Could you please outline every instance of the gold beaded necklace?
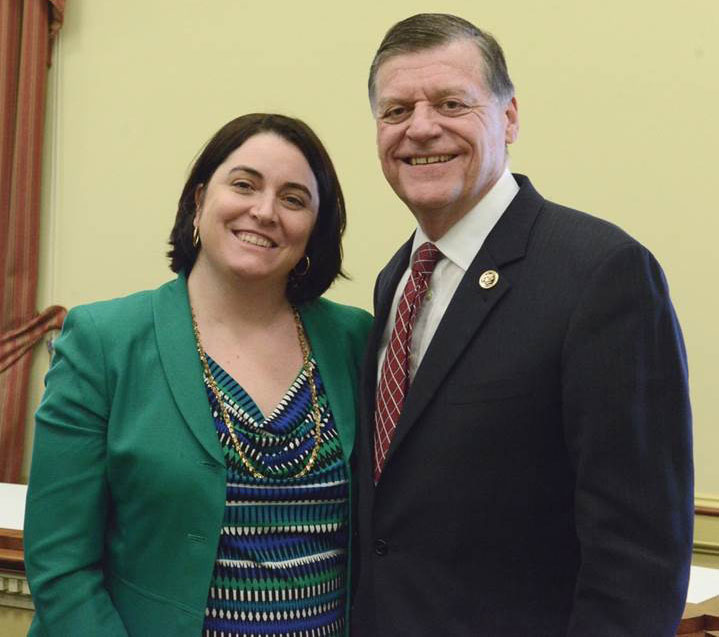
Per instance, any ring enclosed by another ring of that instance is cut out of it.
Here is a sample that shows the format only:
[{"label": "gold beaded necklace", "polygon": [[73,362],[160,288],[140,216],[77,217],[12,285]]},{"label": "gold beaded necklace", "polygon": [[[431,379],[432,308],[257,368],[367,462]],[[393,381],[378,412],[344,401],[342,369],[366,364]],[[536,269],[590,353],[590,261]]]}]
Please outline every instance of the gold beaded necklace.
[{"label": "gold beaded necklace", "polygon": [[[315,364],[310,360],[310,351],[303,325],[297,309],[293,306],[293,314],[303,358],[302,368],[310,384],[312,418],[314,422],[314,445],[305,466],[297,473],[289,477],[299,478],[308,474],[316,462],[322,440],[321,434],[322,422],[316,386],[313,373]],[[219,408],[222,418],[228,430],[234,447],[242,463],[254,478],[265,478],[269,477],[252,464],[242,448],[236,434],[215,379],[210,370],[204,350],[201,344],[200,333],[194,313],[191,309],[192,322],[196,345],[205,376],[209,384]]]}]

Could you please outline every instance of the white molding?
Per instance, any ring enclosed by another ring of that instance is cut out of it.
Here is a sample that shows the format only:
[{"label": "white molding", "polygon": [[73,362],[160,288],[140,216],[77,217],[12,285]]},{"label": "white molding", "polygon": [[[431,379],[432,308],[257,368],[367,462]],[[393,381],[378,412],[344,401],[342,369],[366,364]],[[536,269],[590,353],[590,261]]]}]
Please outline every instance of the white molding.
[{"label": "white molding", "polygon": [[697,493],[695,496],[695,507],[704,507],[719,510],[719,496],[711,494],[705,493]]},{"label": "white molding", "polygon": [[0,606],[30,610],[34,609],[29,587],[27,580],[24,576],[0,571]]},{"label": "white molding", "polygon": [[709,542],[695,541],[693,545],[693,553],[716,556],[719,556],[719,543]]}]

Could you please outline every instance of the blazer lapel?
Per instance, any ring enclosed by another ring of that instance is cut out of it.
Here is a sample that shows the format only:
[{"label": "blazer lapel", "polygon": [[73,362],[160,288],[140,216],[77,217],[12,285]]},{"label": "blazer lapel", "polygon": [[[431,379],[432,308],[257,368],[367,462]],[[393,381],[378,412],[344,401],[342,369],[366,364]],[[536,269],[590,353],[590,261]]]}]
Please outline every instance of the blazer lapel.
[{"label": "blazer lapel", "polygon": [[338,345],[342,342],[335,324],[326,314],[319,302],[305,304],[299,308],[301,316],[322,380],[338,431],[343,452],[346,459],[350,458],[354,444],[356,415],[355,411],[354,392],[355,379],[351,372],[351,368],[344,349]]},{"label": "blazer lapel", "polygon": [[[441,321],[411,385],[388,452],[386,463],[390,462],[392,455],[434,396],[452,367],[497,303],[511,289],[511,280],[502,272],[502,267],[525,256],[532,227],[543,201],[525,176],[515,175],[520,186],[520,191],[495,226],[462,279]],[[494,270],[499,273],[499,280],[493,288],[485,289],[479,285],[479,277],[488,270]]]},{"label": "blazer lapel", "polygon": [[160,357],[165,376],[179,410],[192,432],[211,457],[224,466],[225,462],[215,429],[210,410],[203,380],[203,371],[196,348],[192,325],[186,278],[181,274],[176,280],[159,288],[153,298],[153,306],[155,329]]}]

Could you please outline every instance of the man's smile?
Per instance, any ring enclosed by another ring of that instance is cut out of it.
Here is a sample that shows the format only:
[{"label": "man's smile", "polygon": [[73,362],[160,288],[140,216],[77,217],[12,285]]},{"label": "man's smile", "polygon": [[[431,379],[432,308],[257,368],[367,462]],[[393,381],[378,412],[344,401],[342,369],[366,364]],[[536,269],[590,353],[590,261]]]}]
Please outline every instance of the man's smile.
[{"label": "man's smile", "polygon": [[448,162],[456,157],[457,155],[445,154],[443,155],[421,156],[409,157],[402,160],[407,164],[414,166],[420,165],[424,165]]}]

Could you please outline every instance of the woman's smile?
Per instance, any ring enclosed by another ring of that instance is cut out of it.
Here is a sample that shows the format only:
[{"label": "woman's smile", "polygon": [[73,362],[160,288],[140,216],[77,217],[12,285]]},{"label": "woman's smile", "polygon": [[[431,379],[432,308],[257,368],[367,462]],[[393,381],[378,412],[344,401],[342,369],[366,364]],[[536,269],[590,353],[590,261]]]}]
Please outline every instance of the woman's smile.
[{"label": "woman's smile", "polygon": [[245,243],[264,248],[273,248],[277,247],[277,243],[265,236],[260,234],[248,231],[233,231],[232,231],[236,238]]}]

